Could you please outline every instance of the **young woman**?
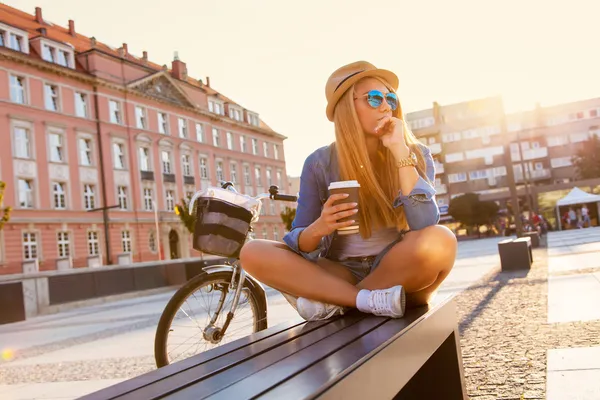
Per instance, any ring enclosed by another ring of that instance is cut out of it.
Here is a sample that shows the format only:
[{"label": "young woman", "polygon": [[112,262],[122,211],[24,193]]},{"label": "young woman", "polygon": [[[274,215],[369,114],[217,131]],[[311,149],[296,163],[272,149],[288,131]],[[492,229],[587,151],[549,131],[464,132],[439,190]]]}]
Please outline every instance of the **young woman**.
[{"label": "young woman", "polygon": [[[418,142],[405,123],[397,95],[398,79],[394,73],[380,69],[367,62],[361,61],[341,67],[332,74],[326,84],[327,118],[334,123],[336,140],[329,146],[318,149],[307,158],[302,171],[297,212],[291,231],[284,236],[285,244],[266,240],[255,240],[246,244],[241,251],[241,261],[245,270],[264,283],[283,292],[302,317],[310,321],[328,318],[341,313],[348,307],[357,308],[363,312],[398,318],[403,316],[406,306],[427,304],[454,264],[457,244],[454,234],[447,228],[437,225],[439,213],[434,196],[434,163],[429,149]],[[341,180],[355,180],[359,182],[360,234],[338,236],[337,229],[352,225],[354,221],[338,222],[342,218],[356,215],[357,203],[333,204],[347,196],[343,194],[328,195],[329,183]]]}]

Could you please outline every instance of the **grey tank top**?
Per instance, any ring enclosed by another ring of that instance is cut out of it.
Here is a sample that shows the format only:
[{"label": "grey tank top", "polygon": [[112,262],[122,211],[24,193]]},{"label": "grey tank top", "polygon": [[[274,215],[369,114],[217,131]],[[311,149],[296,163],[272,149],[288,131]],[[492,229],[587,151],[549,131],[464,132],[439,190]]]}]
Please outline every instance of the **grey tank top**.
[{"label": "grey tank top", "polygon": [[328,257],[337,260],[344,260],[350,257],[362,257],[378,255],[382,251],[390,244],[401,236],[396,228],[385,228],[375,231],[373,231],[371,237],[364,239],[360,234],[346,235],[336,235],[331,245]]}]

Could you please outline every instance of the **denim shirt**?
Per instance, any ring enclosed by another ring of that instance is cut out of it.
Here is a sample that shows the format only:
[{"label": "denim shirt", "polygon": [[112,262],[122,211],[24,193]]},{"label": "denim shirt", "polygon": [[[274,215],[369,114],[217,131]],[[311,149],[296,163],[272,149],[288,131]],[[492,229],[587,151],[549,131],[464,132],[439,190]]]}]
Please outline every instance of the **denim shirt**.
[{"label": "denim shirt", "polygon": [[[300,180],[300,189],[295,219],[292,224],[292,229],[284,236],[283,240],[290,249],[310,260],[316,260],[319,256],[326,257],[328,253],[334,233],[323,238],[319,246],[315,251],[308,253],[299,250],[299,238],[302,231],[320,217],[323,205],[329,197],[328,188],[331,182],[340,180],[337,153],[331,145],[317,149],[307,158],[304,164]],[[426,180],[419,176],[418,180],[412,191],[407,195],[403,195],[400,191],[392,206],[397,207],[403,206],[410,230],[418,230],[439,223],[439,211],[435,199],[435,189]],[[420,145],[425,159],[427,177],[431,183],[435,177],[434,162],[430,151],[425,145]]]}]

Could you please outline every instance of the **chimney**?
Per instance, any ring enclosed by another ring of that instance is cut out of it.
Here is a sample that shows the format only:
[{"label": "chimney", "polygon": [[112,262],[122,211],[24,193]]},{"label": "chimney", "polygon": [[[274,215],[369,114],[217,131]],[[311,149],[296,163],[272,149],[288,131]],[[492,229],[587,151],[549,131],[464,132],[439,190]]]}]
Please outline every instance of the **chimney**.
[{"label": "chimney", "polygon": [[41,7],[36,7],[35,10],[35,19],[39,24],[43,24],[44,22],[42,15],[42,11]]},{"label": "chimney", "polygon": [[210,84],[210,77],[207,76],[206,79],[206,86],[210,88],[211,87]]},{"label": "chimney", "polygon": [[42,36],[46,36],[47,35],[47,31],[46,28],[42,27],[40,28],[37,29],[37,30]]},{"label": "chimney", "polygon": [[172,69],[171,73],[174,78],[181,80],[186,80],[187,78],[187,68],[185,63],[180,60],[177,52],[175,52],[174,59],[172,63]]},{"label": "chimney", "polygon": [[128,54],[128,47],[127,43],[123,43],[122,47],[125,55]]},{"label": "chimney", "polygon": [[69,33],[71,36],[75,36],[76,35],[75,31],[75,27],[73,19],[68,21],[69,29]]},{"label": "chimney", "polygon": [[142,59],[145,61],[148,61],[148,55],[147,51],[143,51],[143,55]]},{"label": "chimney", "polygon": [[97,43],[96,39],[95,37],[91,37],[90,40],[90,44],[92,48],[95,48]]}]

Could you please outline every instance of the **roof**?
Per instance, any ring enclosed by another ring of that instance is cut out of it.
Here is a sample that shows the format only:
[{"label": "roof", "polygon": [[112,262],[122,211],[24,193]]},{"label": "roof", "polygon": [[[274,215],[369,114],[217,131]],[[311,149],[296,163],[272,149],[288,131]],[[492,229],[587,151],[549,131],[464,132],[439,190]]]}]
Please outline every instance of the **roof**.
[{"label": "roof", "polygon": [[[43,23],[38,23],[34,15],[25,12],[2,3],[0,3],[0,21],[5,21],[10,25],[27,32],[31,38],[40,36],[39,28],[46,28],[46,37],[55,41],[73,46],[74,50],[79,53],[85,52],[93,49],[98,50],[118,58],[122,58],[146,68],[154,69],[157,72],[163,70],[163,66],[133,55],[128,53],[123,55],[119,50],[97,40],[94,46],[91,38],[76,32],[75,35],[71,35],[68,28],[57,25],[47,21]],[[188,76],[184,82],[204,91],[210,96],[217,96],[227,102],[240,107],[244,107],[210,87],[203,85],[197,80]],[[260,128],[273,131],[270,127],[260,119]],[[36,56],[42,58],[37,54],[31,54]]]},{"label": "roof", "polygon": [[578,188],[579,187],[574,187],[569,193],[568,195],[561,199],[557,201],[557,206],[565,206],[569,205],[589,203],[600,202],[600,195],[591,194],[584,191]]}]

